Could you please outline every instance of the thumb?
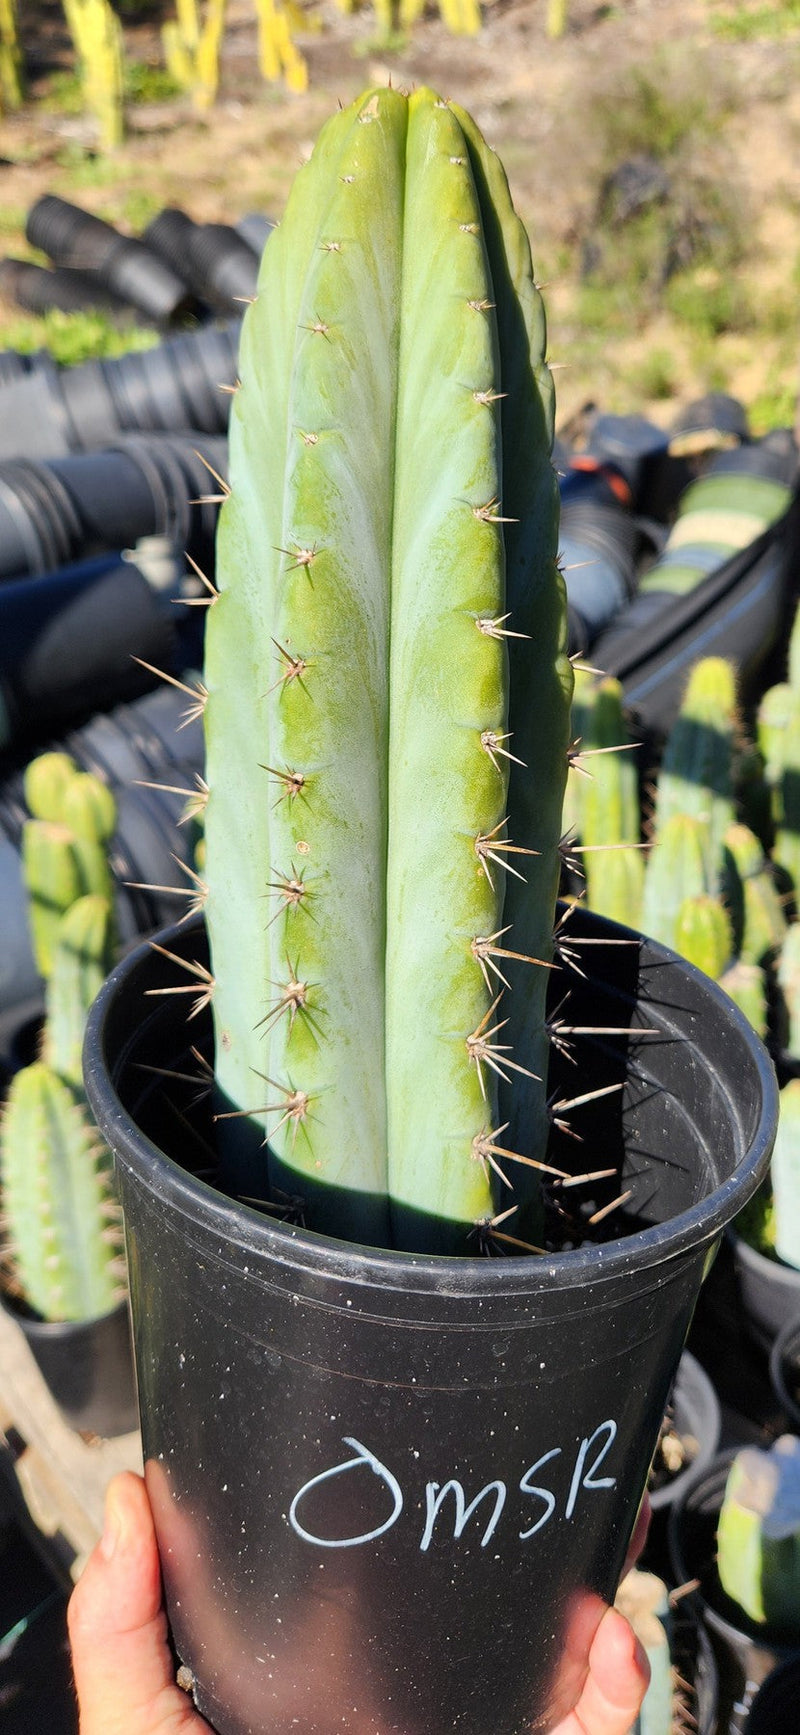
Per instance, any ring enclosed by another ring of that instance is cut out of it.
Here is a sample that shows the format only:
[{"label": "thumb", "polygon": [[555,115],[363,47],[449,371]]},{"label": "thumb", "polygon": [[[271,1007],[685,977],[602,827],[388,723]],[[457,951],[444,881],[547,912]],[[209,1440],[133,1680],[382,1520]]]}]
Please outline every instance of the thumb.
[{"label": "thumb", "polygon": [[68,1623],[74,1674],[80,1712],[80,1735],[211,1735],[207,1725],[175,1682],[174,1665],[167,1638],[167,1625],[162,1603],[160,1569],[153,1520],[143,1479],[128,1472],[114,1477],[107,1490],[104,1534],[92,1553],[69,1602]]}]

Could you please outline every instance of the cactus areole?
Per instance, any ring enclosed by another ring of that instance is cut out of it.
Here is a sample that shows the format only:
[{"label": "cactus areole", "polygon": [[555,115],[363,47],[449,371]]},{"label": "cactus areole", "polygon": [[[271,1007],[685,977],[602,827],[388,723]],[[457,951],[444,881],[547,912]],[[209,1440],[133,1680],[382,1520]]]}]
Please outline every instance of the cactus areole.
[{"label": "cactus areole", "polygon": [[223,1169],[235,1192],[300,1197],[305,1225],[367,1244],[437,1252],[477,1251],[469,1236],[503,1204],[518,1206],[515,1224],[531,1232],[547,1138],[545,997],[552,943],[572,675],[565,651],[563,580],[556,567],[558,492],[551,460],[552,384],[544,359],[545,323],[524,230],[513,210],[503,170],[466,113],[430,92],[376,89],[330,120],[296,180],[284,219],[265,251],[257,298],[245,317],[231,427],[231,491],[221,510],[216,599],[209,611],[206,666],[207,892]]}]

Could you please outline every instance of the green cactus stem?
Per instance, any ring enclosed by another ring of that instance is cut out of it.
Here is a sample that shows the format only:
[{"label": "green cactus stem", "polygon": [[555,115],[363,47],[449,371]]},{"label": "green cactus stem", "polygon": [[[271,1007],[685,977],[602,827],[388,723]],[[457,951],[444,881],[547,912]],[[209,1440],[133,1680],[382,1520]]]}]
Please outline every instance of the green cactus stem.
[{"label": "green cactus stem", "polygon": [[730,1468],[717,1529],[717,1559],[720,1581],[724,1590],[755,1623],[797,1633],[800,1622],[800,1438],[786,1435],[776,1440],[770,1448],[744,1447],[736,1455]]},{"label": "green cactus stem", "polygon": [[731,915],[736,950],[742,961],[760,966],[771,965],[783,944],[787,924],[781,900],[771,868],[758,837],[743,823],[735,823],[726,830],[723,840],[722,894]]},{"label": "green cactus stem", "polygon": [[777,966],[777,981],[780,994],[784,1026],[783,1047],[792,1058],[800,1060],[800,921],[791,923],[786,933]]},{"label": "green cactus stem", "polygon": [[[591,721],[597,685],[595,677],[591,670],[579,664],[575,667],[570,726],[572,743],[578,746],[588,739],[591,729]],[[583,806],[587,777],[578,754],[573,754],[570,758],[562,815],[562,832],[565,837],[577,839],[583,836]]]},{"label": "green cactus stem", "polygon": [[0,1126],[0,1160],[6,1253],[12,1279],[30,1307],[47,1320],[84,1320],[110,1311],[124,1293],[121,1227],[112,1185],[110,1153],[102,1145],[85,1106],[70,1085],[43,1062],[38,1061],[17,1073],[11,1082]]},{"label": "green cactus stem", "polygon": [[719,977],[719,984],[748,1019],[755,1032],[763,1041],[767,1038],[769,1021],[769,1010],[766,977],[763,969],[756,965],[744,963],[738,959]]},{"label": "green cactus stem", "polygon": [[583,861],[586,879],[586,904],[593,910],[609,919],[634,928],[640,925],[645,874],[645,863],[643,851],[636,846],[623,844],[584,854]]},{"label": "green cactus stem", "polygon": [[731,962],[733,946],[732,924],[721,900],[706,894],[687,898],[680,906],[676,923],[676,948],[682,956],[702,970],[713,980],[718,980]]},{"label": "green cactus stem", "polygon": [[792,1079],[781,1089],[778,1130],[771,1166],[771,1172],[774,1218],[774,1241],[776,1254],[788,1264],[800,1270],[800,1079]]},{"label": "green cactus stem", "polygon": [[82,1049],[87,1013],[114,962],[114,925],[110,901],[99,894],[90,894],[78,899],[61,919],[54,951],[52,972],[47,983],[43,1057],[55,1071],[78,1091],[82,1091]]},{"label": "green cactus stem", "polygon": [[637,844],[640,838],[641,812],[637,764],[624,709],[621,683],[608,676],[597,685],[587,728],[579,747],[579,760],[586,774],[582,806],[582,835],[584,843],[590,848],[619,844]]},{"label": "green cactus stem", "polygon": [[67,754],[51,753],[32,761],[25,773],[24,792],[31,815],[22,828],[22,867],[28,898],[28,911],[34,953],[40,974],[46,978],[51,974],[56,939],[61,918],[78,898],[94,892],[112,903],[113,883],[108,849],[116,822],[115,800],[109,788],[92,774],[81,772]]},{"label": "green cactus stem", "polygon": [[709,895],[715,889],[709,881],[709,859],[708,830],[706,822],[697,816],[676,811],[660,826],[650,851],[645,872],[642,905],[642,926],[645,932],[665,944],[677,950],[677,927],[680,910],[687,898]]},{"label": "green cactus stem", "polygon": [[25,84],[22,52],[19,37],[17,0],[0,0],[0,113],[4,109],[14,110],[21,106],[25,93]]},{"label": "green cactus stem", "polygon": [[[220,595],[209,611],[205,711],[207,747],[206,874],[219,1090],[232,1118],[219,1123],[227,1169],[251,1190],[266,1139],[271,1187],[304,1196],[307,1223],[354,1239],[431,1250],[470,1250],[473,1226],[493,1211],[494,1144],[538,1161],[547,1142],[545,967],[550,956],[572,680],[564,649],[564,593],[556,568],[558,488],[551,464],[552,388],[544,358],[545,326],[525,233],[513,210],[502,168],[464,112],[422,88],[409,96],[387,89],[370,91],[327,123],[264,256],[258,298],[245,317],[231,428],[231,494],[222,509],[217,568]],[[535,1169],[507,1158],[516,1200],[537,1192]]]},{"label": "green cactus stem", "polygon": [[705,658],[692,668],[680,710],[666,741],[658,779],[654,823],[656,834],[675,812],[702,818],[707,825],[709,882],[712,887],[720,866],[723,833],[734,820],[734,749],[737,727],[736,677],[733,666],[722,658]]}]

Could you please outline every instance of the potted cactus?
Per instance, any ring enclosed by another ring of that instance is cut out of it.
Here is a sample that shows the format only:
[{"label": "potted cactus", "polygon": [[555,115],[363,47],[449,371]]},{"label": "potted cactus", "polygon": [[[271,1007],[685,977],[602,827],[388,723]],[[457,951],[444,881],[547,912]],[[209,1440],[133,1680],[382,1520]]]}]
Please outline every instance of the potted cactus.
[{"label": "potted cactus", "polygon": [[721,1453],[690,1481],[671,1513],[669,1540],[672,1570],[678,1583],[696,1583],[698,1608],[724,1659],[725,1712],[736,1702],[746,1707],[755,1690],[777,1663],[800,1652],[800,1504],[798,1500],[800,1440],[786,1434],[765,1447],[746,1445]]},{"label": "potted cactus", "polygon": [[224,1735],[258,1726],[481,1732],[545,1727],[577,1700],[576,1658],[616,1583],[700,1282],[725,1223],[764,1173],[776,1115],[771,1067],[743,1017],[698,973],[632,933],[566,909],[553,942],[572,677],[566,656],[545,326],[528,247],[500,166],[467,114],[428,91],[371,90],[327,124],[264,256],[258,296],[245,318],[231,428],[231,492],[223,504],[203,682],[191,699],[204,710],[207,746],[204,868],[188,892],[190,920],[115,971],[90,1016],[85,1060],[88,1097],[117,1158],[127,1234],[146,1463],[174,1638],[200,1708]]},{"label": "potted cactus", "polygon": [[80,1062],[88,1007],[115,959],[114,926],[108,846],[115,824],[115,804],[109,789],[91,773],[81,772],[65,752],[40,755],[26,768],[25,793],[31,816],[23,827],[23,862],[34,952],[45,986],[45,1014],[35,1057],[13,1074],[0,1120],[0,1196],[3,1224],[3,1299],[24,1333],[46,1382],[68,1421],[80,1430],[117,1434],[137,1425],[122,1234],[109,1149],[103,1145],[85,1100]]}]

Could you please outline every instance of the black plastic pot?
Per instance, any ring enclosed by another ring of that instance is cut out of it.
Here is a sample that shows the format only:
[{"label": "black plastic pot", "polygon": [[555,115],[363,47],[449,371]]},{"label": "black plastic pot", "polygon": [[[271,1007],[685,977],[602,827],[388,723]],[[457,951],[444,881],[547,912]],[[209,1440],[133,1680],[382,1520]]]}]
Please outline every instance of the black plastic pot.
[{"label": "black plastic pot", "polygon": [[[152,677],[140,662],[169,671],[173,666],[177,618],[182,609],[154,585],[133,559],[106,555],[66,567],[49,575],[3,584],[0,594],[0,748],[21,747],[74,725],[92,712],[138,696],[152,688]],[[173,596],[179,595],[181,580],[178,561]]]},{"label": "black plastic pot", "polygon": [[679,1498],[694,1476],[712,1460],[718,1449],[722,1424],[720,1406],[713,1384],[699,1362],[689,1351],[685,1350],[679,1362],[670,1399],[671,1422],[676,1434],[693,1442],[696,1449],[684,1469],[650,1487],[649,1494],[652,1510],[658,1512],[669,1507]]},{"label": "black plastic pot", "polygon": [[774,1341],[770,1354],[770,1377],[773,1389],[794,1430],[800,1432],[800,1312],[783,1326]]},{"label": "black plastic pot", "polygon": [[741,1319],[756,1343],[768,1355],[776,1337],[789,1320],[800,1315],[800,1271],[776,1258],[770,1258],[754,1249],[733,1228],[729,1234]]},{"label": "black plastic pot", "polygon": [[138,1420],[128,1304],[123,1301],[108,1314],[83,1322],[48,1322],[15,1305],[7,1296],[0,1296],[0,1301],[22,1331],[48,1389],[66,1421],[77,1431],[111,1437],[136,1429]]},{"label": "black plastic pot", "polygon": [[[578,1697],[575,1664],[616,1584],[700,1283],[725,1223],[755,1188],[768,1162],[777,1113],[773,1071],[749,1025],[708,980],[651,942],[593,945],[584,956],[585,978],[569,971],[576,1025],[634,1021],[662,1034],[607,1041],[578,1038],[581,1088],[616,1075],[625,1088],[604,1101],[579,1163],[613,1163],[630,1201],[605,1243],[553,1255],[503,1259],[417,1257],[337,1242],[270,1217],[215,1190],[214,1126],[206,1093],[180,1077],[197,1074],[196,1047],[209,1054],[210,1029],[157,992],[177,976],[164,954],[142,947],[113,975],[89,1018],[85,1070],[91,1107],[115,1154],[126,1225],[145,1454],[176,1648],[194,1674],[197,1705],[223,1735],[267,1726],[274,1735],[344,1726],[363,1731],[513,1735],[547,1726]],[[166,949],[202,961],[206,937],[197,922],[165,937]],[[626,932],[582,914],[573,931],[606,942]]]},{"label": "black plastic pot", "polygon": [[188,318],[197,312],[197,303],[184,280],[140,240],[122,235],[113,226],[53,194],[45,194],[29,210],[26,226],[26,238],[34,245],[42,249],[56,264],[96,273],[99,283],[158,323],[169,323]]},{"label": "black plastic pot", "polygon": [[[718,1455],[710,1466],[694,1477],[670,1512],[668,1537],[673,1577],[678,1585],[698,1580],[697,1603],[714,1642],[720,1662],[721,1713],[729,1715],[747,1710],[758,1686],[779,1663],[800,1651],[800,1634],[781,1632],[754,1623],[722,1590],[716,1568],[716,1529],[729,1470],[734,1454],[732,1449]],[[722,1715],[721,1728],[728,1728]]]},{"label": "black plastic pot", "polygon": [[230,389],[236,381],[240,318],[176,336],[147,351],[61,369],[47,356],[36,357],[34,367],[24,370],[15,366],[0,376],[0,460],[50,459],[111,445],[125,432],[179,432],[186,429],[206,434],[224,434],[230,410]]},{"label": "black plastic pot", "polygon": [[101,311],[116,321],[130,321],[136,316],[132,306],[104,287],[93,274],[68,267],[45,268],[30,261],[7,257],[0,261],[0,292],[28,312],[41,313],[54,308],[68,312],[87,309]]},{"label": "black plastic pot", "polygon": [[765,1679],[752,1702],[745,1725],[745,1735],[797,1735],[800,1703],[800,1658],[789,1660],[776,1669]]}]

